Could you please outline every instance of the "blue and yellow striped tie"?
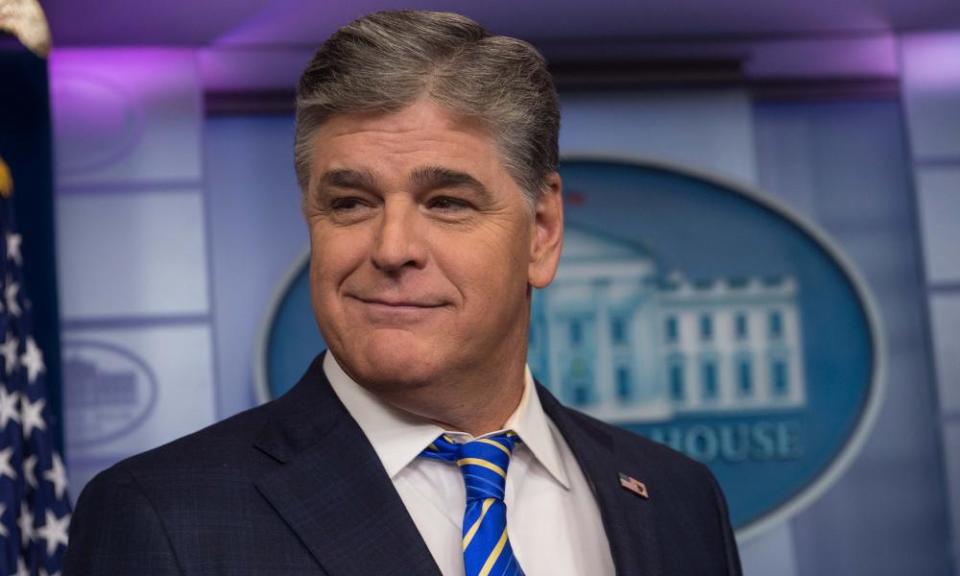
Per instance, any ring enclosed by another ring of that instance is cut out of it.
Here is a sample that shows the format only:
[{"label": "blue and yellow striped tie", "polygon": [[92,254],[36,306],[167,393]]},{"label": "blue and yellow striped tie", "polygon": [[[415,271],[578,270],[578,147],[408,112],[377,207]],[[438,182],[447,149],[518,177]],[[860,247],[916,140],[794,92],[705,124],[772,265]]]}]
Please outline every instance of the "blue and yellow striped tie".
[{"label": "blue and yellow striped tie", "polygon": [[514,432],[510,431],[503,434],[478,439],[462,444],[457,444],[444,434],[422,452],[422,456],[457,464],[464,479],[467,499],[464,517],[462,545],[466,576],[524,576],[513,552],[507,534],[504,496],[506,475],[514,445],[520,440]]}]

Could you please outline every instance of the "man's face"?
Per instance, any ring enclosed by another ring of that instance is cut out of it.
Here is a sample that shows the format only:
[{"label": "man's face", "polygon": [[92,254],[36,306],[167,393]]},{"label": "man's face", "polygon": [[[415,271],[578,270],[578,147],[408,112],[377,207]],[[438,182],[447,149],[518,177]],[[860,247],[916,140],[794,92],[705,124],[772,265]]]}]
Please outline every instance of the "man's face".
[{"label": "man's face", "polygon": [[372,389],[423,385],[468,374],[492,362],[510,365],[525,360],[530,285],[542,288],[553,278],[559,256],[562,221],[558,176],[551,176],[550,189],[533,210],[503,165],[492,135],[479,124],[452,114],[425,98],[398,112],[387,114],[348,114],[332,117],[315,134],[305,209],[312,246],[310,273],[313,308],[327,345],[352,377]]}]

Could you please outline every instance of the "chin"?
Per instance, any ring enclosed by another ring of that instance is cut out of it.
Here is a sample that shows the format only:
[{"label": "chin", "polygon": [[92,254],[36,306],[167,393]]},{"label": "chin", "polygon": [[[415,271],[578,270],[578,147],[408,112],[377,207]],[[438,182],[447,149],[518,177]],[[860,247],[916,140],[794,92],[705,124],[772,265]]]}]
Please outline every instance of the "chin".
[{"label": "chin", "polygon": [[424,341],[407,332],[397,331],[385,331],[394,333],[379,333],[353,342],[349,348],[354,353],[346,354],[334,350],[334,354],[348,373],[364,386],[374,389],[418,387],[429,383],[439,377],[438,349],[435,342]]}]

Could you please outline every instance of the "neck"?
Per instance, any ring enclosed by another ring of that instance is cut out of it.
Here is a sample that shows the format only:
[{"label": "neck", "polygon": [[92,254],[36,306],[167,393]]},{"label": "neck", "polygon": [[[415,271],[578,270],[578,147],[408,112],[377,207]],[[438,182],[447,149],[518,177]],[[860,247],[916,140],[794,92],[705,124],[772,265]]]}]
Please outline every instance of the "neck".
[{"label": "neck", "polygon": [[472,402],[464,400],[452,406],[439,417],[431,419],[446,430],[465,432],[475,437],[503,429],[507,421],[517,409],[522,399],[525,384],[523,374],[521,374],[519,383],[497,394],[496,403],[486,398],[479,398]]},{"label": "neck", "polygon": [[501,369],[491,370],[472,370],[469,378],[449,378],[436,385],[429,384],[397,393],[381,390],[376,391],[378,397],[399,409],[433,421],[447,430],[464,432],[477,436],[499,430],[516,410],[522,398],[525,385],[525,364],[521,364],[507,372]]}]

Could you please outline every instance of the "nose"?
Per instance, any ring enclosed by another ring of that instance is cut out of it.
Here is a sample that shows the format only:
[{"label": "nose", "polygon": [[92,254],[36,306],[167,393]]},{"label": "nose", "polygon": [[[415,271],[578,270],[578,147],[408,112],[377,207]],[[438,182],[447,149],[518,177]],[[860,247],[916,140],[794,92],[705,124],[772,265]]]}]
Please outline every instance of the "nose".
[{"label": "nose", "polygon": [[414,203],[392,198],[385,202],[372,254],[372,261],[375,267],[385,272],[394,273],[408,268],[417,269],[423,268],[426,260],[426,250],[422,226],[418,221],[418,211]]}]

